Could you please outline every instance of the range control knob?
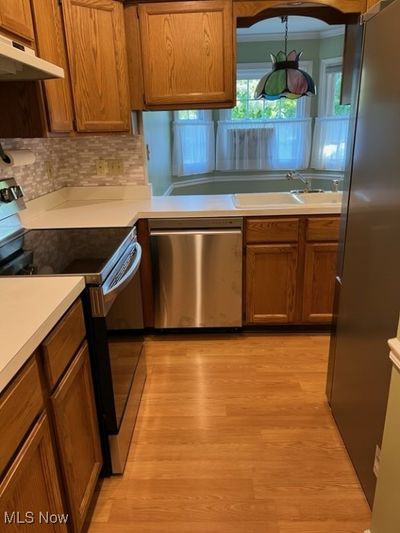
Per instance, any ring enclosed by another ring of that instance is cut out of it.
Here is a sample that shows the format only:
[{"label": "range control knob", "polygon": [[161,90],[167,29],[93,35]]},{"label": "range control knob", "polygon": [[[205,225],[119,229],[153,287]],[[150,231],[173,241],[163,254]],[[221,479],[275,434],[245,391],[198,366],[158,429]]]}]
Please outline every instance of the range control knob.
[{"label": "range control knob", "polygon": [[18,186],[14,186],[10,187],[10,188],[15,199],[17,200],[23,197],[23,192],[20,186],[16,185]]},{"label": "range control knob", "polygon": [[9,203],[15,200],[15,198],[11,188],[2,188],[4,189],[0,189],[0,201],[4,203]]}]

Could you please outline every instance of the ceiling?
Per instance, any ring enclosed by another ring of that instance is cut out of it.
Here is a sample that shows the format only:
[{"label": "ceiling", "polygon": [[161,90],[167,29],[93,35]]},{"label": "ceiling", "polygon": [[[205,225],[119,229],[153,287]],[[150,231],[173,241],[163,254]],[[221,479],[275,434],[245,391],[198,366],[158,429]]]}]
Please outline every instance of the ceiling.
[{"label": "ceiling", "polygon": [[[315,18],[299,16],[289,16],[289,36],[295,34],[299,34],[298,38],[320,38],[326,36],[335,35],[344,33],[344,26],[334,25],[329,25],[325,22]],[[261,21],[248,28],[237,28],[237,34],[240,41],[242,36],[245,41],[247,36],[250,39],[263,36],[263,40],[272,40],[282,38],[284,34],[284,27],[279,16]]]}]

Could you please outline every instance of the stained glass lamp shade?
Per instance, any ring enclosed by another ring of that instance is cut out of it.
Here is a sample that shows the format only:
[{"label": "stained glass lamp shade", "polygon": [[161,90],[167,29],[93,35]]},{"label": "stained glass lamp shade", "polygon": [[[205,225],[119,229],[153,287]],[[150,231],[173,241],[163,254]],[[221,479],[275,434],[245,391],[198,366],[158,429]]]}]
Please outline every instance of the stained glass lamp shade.
[{"label": "stained glass lamp shade", "polygon": [[297,53],[294,49],[287,54],[287,42],[288,24],[287,17],[282,17],[282,20],[285,24],[285,51],[280,51],[277,55],[271,54],[272,66],[272,71],[264,76],[257,85],[255,97],[259,99],[276,100],[282,98],[297,99],[303,96],[308,96],[317,94],[314,82],[310,75],[299,68],[299,62],[302,52]]}]

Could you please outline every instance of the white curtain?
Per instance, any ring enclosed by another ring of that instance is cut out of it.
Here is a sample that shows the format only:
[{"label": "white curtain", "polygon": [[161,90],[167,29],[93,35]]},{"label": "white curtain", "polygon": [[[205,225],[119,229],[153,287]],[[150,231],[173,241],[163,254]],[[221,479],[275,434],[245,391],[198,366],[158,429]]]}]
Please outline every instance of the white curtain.
[{"label": "white curtain", "polygon": [[176,120],[173,125],[173,174],[176,176],[184,176],[196,174],[202,174],[212,172],[215,168],[215,141],[214,122],[211,120]]},{"label": "white curtain", "polygon": [[271,160],[271,144],[273,133],[272,127],[262,123],[253,124],[246,121],[219,121],[217,133],[217,160],[216,167],[218,171],[237,170],[263,170],[269,167]]},{"label": "white curtain", "polygon": [[321,170],[343,171],[345,168],[347,152],[349,129],[349,117],[324,117],[315,119],[314,136],[311,166],[316,169]]},{"label": "white curtain", "polygon": [[311,119],[301,119],[291,120],[280,120],[260,121],[254,122],[234,120],[218,122],[216,158],[216,168],[221,171],[236,170],[272,170],[303,169],[308,167],[309,163],[311,147]]}]

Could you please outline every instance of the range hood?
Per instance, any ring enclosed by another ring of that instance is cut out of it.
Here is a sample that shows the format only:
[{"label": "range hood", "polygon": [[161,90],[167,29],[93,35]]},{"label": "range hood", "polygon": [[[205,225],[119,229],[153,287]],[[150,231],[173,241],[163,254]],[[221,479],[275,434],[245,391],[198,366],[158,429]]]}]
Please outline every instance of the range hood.
[{"label": "range hood", "polygon": [[56,65],[37,57],[34,50],[19,43],[0,35],[0,81],[17,81],[40,80],[59,78],[64,78],[64,70]]}]

